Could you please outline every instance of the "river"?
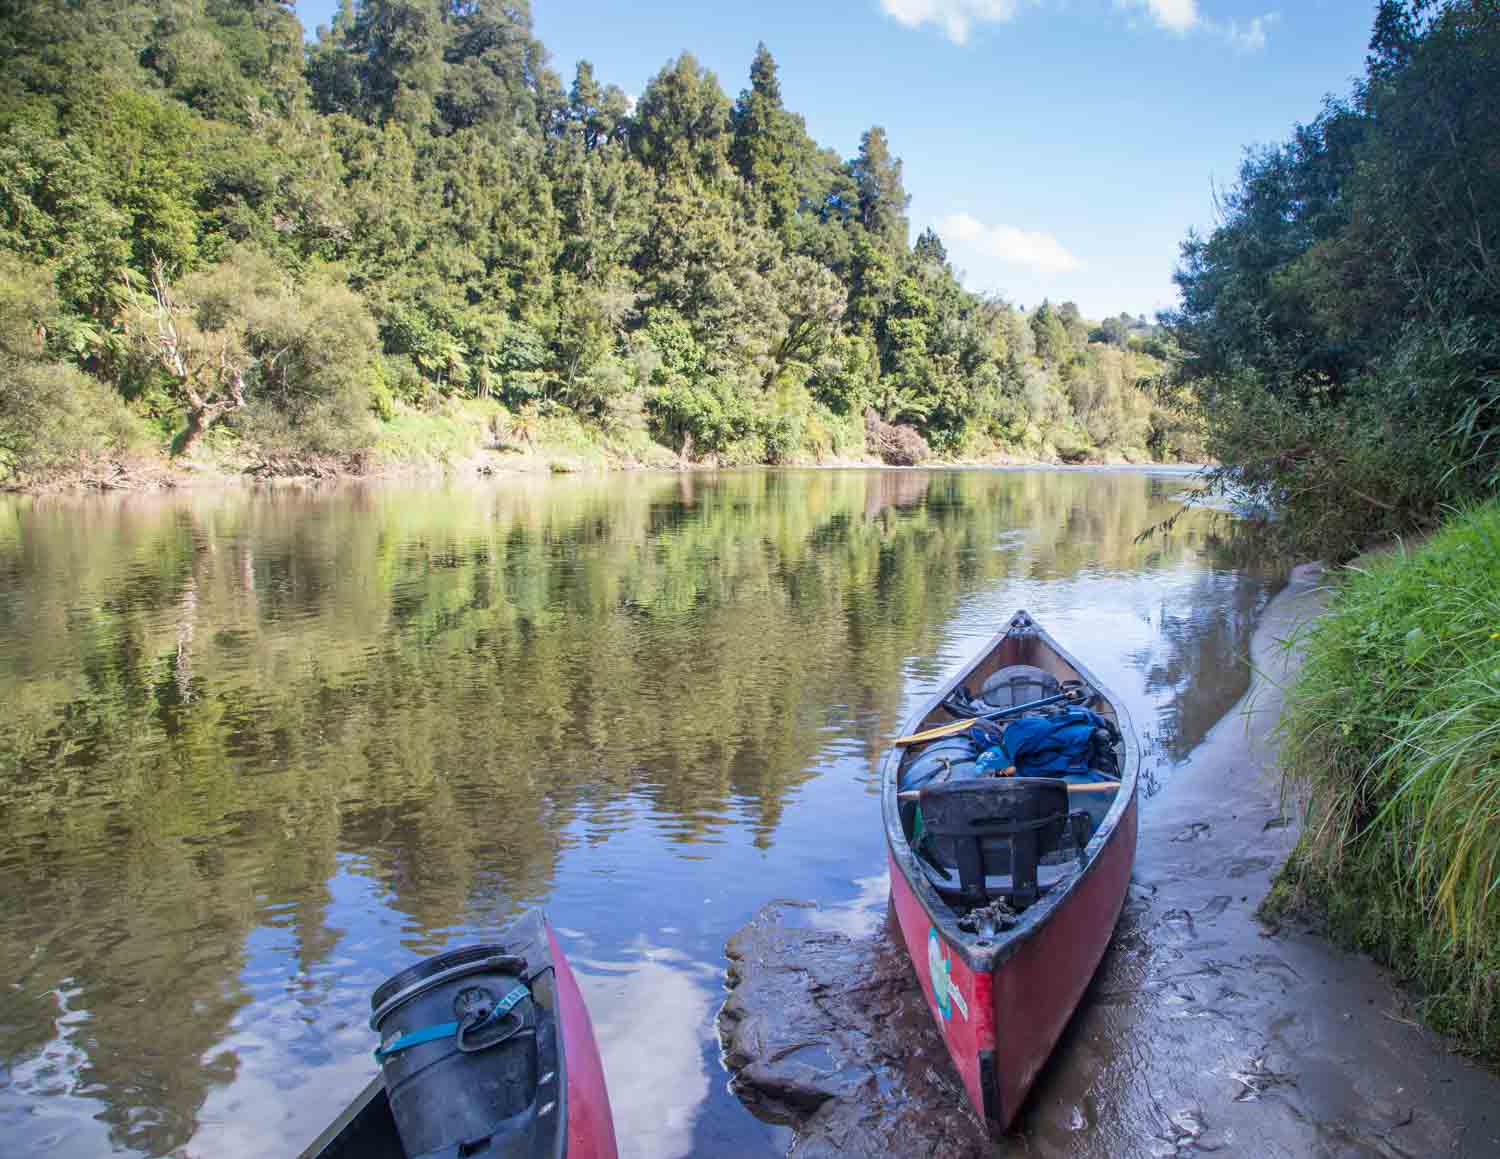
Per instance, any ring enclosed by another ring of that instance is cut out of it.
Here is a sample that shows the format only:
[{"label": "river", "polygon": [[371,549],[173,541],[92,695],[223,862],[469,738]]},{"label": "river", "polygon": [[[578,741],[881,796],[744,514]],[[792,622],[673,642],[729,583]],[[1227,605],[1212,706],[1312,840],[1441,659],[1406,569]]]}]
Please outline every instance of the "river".
[{"label": "river", "polygon": [[1173,513],[1191,479],[1171,472],[921,471],[744,472],[502,480],[480,486],[352,485],[85,499],[0,498],[0,1153],[233,1157],[296,1153],[373,1072],[367,1000],[375,985],[414,956],[490,935],[521,906],[545,903],[590,1000],[624,1156],[776,1155],[782,1140],[727,1092],[713,1019],[723,996],[723,941],[771,897],[813,897],[859,926],[884,903],[884,855],[872,761],[912,703],[961,663],[1018,607],[1028,608],[1127,702],[1144,739],[1149,796],[1247,687],[1247,642],[1278,578],[1215,563],[1213,514],[1193,510],[1167,537],[1136,544],[1137,532]]}]

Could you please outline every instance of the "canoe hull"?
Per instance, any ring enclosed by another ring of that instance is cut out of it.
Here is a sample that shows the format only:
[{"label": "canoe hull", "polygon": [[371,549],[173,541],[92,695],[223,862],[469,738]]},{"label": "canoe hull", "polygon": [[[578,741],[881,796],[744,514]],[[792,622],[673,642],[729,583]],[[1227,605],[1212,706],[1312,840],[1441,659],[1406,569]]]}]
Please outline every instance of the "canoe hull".
[{"label": "canoe hull", "polygon": [[[893,910],[928,1006],[975,1110],[995,1134],[1007,1129],[1078,1005],[1106,949],[1124,901],[1133,864],[1138,808],[1132,801],[1090,877],[1062,903],[1046,924],[1013,955],[986,973],[971,969],[962,950],[934,923],[892,855],[890,861]],[[934,970],[944,975],[935,986]]]},{"label": "canoe hull", "polygon": [[999,1113],[994,1101],[998,1093],[993,1084],[995,1022],[991,974],[972,970],[960,949],[935,925],[892,856],[890,860],[892,905],[902,937],[930,1011],[967,1092],[971,1106],[994,1127]]},{"label": "canoe hull", "polygon": [[[1086,990],[1111,939],[1126,896],[1137,844],[1139,751],[1124,706],[1104,694],[1122,729],[1121,784],[1117,799],[1090,842],[1084,864],[1068,886],[1026,910],[1017,929],[987,942],[958,928],[955,913],[926,881],[901,827],[895,801],[902,755],[898,749],[886,755],[882,777],[893,914],[926,1000],[974,1110],[995,1136],[1009,1128]],[[1044,650],[1060,676],[1072,672],[1099,688],[1083,667],[1046,636],[1023,611],[974,664],[954,678],[904,727],[907,735],[941,722],[941,700],[971,675],[1023,660],[1035,663]]]},{"label": "canoe hull", "polygon": [[1129,884],[1135,854],[1138,805],[1133,799],[1089,878],[1067,898],[1048,923],[1013,956],[995,969],[992,986],[997,1033],[996,1068],[1000,1130],[1009,1126],[1083,996],[1113,935]]},{"label": "canoe hull", "polygon": [[617,1145],[603,1067],[587,1006],[567,959],[557,942],[549,922],[547,932],[557,976],[564,1055],[567,1061],[566,1103],[568,1116],[567,1159],[617,1159]]}]

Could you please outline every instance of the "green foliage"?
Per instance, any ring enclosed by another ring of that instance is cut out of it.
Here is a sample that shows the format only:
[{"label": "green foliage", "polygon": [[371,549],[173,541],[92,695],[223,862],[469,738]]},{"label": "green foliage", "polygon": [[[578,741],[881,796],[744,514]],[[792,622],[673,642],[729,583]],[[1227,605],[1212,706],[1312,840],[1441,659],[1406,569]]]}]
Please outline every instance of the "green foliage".
[{"label": "green foliage", "polygon": [[1377,15],[1365,77],[1347,102],[1334,101],[1280,147],[1247,155],[1237,187],[1222,201],[1223,224],[1207,238],[1190,237],[1181,250],[1182,308],[1167,319],[1183,354],[1180,377],[1207,420],[1210,452],[1225,464],[1218,477],[1221,490],[1247,492],[1279,514],[1270,532],[1291,550],[1346,555],[1383,534],[1433,526],[1447,503],[1494,493],[1500,481],[1500,334],[1494,322],[1500,311],[1500,171],[1492,162],[1500,142],[1500,34],[1491,4],[1471,0],[1384,0]]},{"label": "green foliage", "polygon": [[259,362],[243,427],[246,433],[263,444],[279,442],[281,449],[332,453],[367,445],[376,349],[374,323],[363,300],[346,286],[335,270],[315,269],[297,286],[285,286],[254,316],[248,346]]},{"label": "green foliage", "polygon": [[64,298],[82,310],[101,299],[129,262],[128,220],[124,212],[111,203],[109,184],[87,144],[73,136],[59,137],[45,110],[34,104],[10,123],[0,148],[0,245],[33,261],[47,263]]},{"label": "green foliage", "polygon": [[730,115],[733,137],[729,153],[736,170],[764,206],[771,226],[787,236],[801,200],[797,168],[815,150],[801,123],[783,107],[775,61],[764,44],[759,45],[750,70],[751,87],[742,92]]},{"label": "green foliage", "polygon": [[1284,768],[1311,800],[1304,835],[1281,879],[1280,904],[1307,901],[1326,916],[1337,933],[1391,965],[1422,988],[1425,1012],[1433,1022],[1491,1058],[1500,1057],[1500,994],[1494,986],[1500,945],[1500,902],[1493,885],[1500,873],[1500,835],[1492,821],[1500,802],[1500,507],[1490,504],[1457,517],[1425,546],[1353,570],[1330,612],[1305,633],[1306,660],[1285,708]]},{"label": "green foliage", "polygon": [[1064,319],[1058,311],[1053,309],[1049,302],[1044,300],[1040,307],[1031,314],[1030,323],[1038,357],[1047,365],[1060,366],[1072,352],[1072,345]]},{"label": "green foliage", "polygon": [[430,407],[414,407],[398,402],[392,406],[390,417],[378,426],[371,444],[379,460],[396,464],[425,465],[449,465],[465,460],[478,453],[495,430],[506,426],[507,413],[493,400],[449,400]]},{"label": "green foliage", "polygon": [[645,406],[656,438],[688,457],[695,452],[723,454],[753,435],[754,417],[745,393],[725,388],[723,379],[708,373],[708,355],[685,320],[664,315],[653,319],[647,328],[648,342],[660,361],[652,373]]},{"label": "green foliage", "polygon": [[314,267],[298,286],[265,253],[236,247],[220,262],[169,286],[163,269],[154,270],[152,292],[135,294],[127,319],[135,356],[124,373],[144,388],[154,381],[181,411],[186,427],[176,442],[183,453],[218,420],[232,421],[270,452],[283,454],[298,448],[317,453],[353,448],[367,436],[364,419],[369,408],[376,331],[363,300],[346,286],[336,270]]},{"label": "green foliage", "polygon": [[646,86],[635,109],[633,129],[630,136],[632,150],[641,163],[659,176],[715,183],[723,179],[727,172],[730,103],[712,72],[699,66],[692,54],[683,53],[659,72]]},{"label": "green foliage", "polygon": [[77,368],[71,358],[92,345],[95,336],[68,314],[44,272],[0,251],[0,482],[14,482],[85,466],[90,459],[125,455],[143,440],[140,425],[115,392]]},{"label": "green foliage", "polygon": [[881,244],[906,248],[908,225],[906,210],[910,200],[902,182],[902,162],[891,155],[885,129],[875,125],[862,136],[859,153],[850,166],[857,202],[858,219],[867,231]]}]

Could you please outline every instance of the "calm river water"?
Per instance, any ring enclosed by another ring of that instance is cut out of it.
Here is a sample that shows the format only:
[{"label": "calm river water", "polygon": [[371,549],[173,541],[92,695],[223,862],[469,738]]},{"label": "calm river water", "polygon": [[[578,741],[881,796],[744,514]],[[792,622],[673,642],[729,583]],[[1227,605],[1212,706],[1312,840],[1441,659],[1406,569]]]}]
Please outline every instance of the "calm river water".
[{"label": "calm river water", "polygon": [[591,1003],[625,1156],[775,1155],[777,1140],[727,1093],[714,1030],[726,937],[773,896],[818,898],[834,921],[863,924],[884,905],[884,855],[872,761],[912,701],[964,660],[1016,607],[1026,607],[1130,703],[1158,784],[1244,689],[1246,641],[1277,581],[1213,564],[1208,513],[1194,512],[1167,540],[1136,546],[1137,532],[1174,511],[1187,477],[1135,472],[838,471],[516,480],[475,487],[382,486],[63,501],[0,499],[0,1154],[244,1157],[296,1153],[373,1073],[367,999],[374,985],[415,956],[490,934],[521,906],[545,902]]}]

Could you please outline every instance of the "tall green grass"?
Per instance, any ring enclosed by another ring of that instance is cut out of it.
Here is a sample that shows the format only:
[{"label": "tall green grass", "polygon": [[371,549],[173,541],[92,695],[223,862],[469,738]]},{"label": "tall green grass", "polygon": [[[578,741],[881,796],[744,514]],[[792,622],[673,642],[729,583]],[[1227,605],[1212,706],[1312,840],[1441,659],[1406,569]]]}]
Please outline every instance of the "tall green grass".
[{"label": "tall green grass", "polygon": [[1304,664],[1283,717],[1283,767],[1310,802],[1304,834],[1269,903],[1270,908],[1302,904],[1324,914],[1333,932],[1390,964],[1420,991],[1428,1020],[1480,1053],[1500,1060],[1500,505],[1489,504],[1455,516],[1425,546],[1352,570],[1331,611],[1307,632]]}]

